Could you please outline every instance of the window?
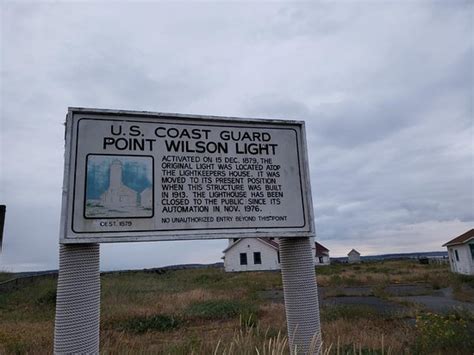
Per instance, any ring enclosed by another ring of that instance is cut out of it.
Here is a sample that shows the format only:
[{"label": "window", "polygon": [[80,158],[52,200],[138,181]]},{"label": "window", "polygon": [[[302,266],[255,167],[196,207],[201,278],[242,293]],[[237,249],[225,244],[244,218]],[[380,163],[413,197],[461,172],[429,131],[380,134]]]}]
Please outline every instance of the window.
[{"label": "window", "polygon": [[279,264],[280,262],[280,254],[278,250],[277,252],[277,258]]},{"label": "window", "polygon": [[247,254],[245,253],[240,253],[240,265],[247,265]]},{"label": "window", "polygon": [[324,263],[323,257],[319,257],[319,263],[322,263],[320,264]]},{"label": "window", "polygon": [[261,261],[261,253],[259,252],[254,252],[253,254],[254,260],[254,264],[259,264],[263,263]]},{"label": "window", "polygon": [[469,244],[470,249],[471,253],[472,260],[474,260],[474,244]]},{"label": "window", "polygon": [[455,250],[455,253],[456,261],[460,261],[459,260],[458,250]]}]

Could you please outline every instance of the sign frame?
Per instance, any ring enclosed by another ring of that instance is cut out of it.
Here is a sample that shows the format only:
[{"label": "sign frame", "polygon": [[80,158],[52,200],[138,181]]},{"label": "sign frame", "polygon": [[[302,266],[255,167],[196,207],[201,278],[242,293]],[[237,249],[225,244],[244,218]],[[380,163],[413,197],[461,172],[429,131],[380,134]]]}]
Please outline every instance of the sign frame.
[{"label": "sign frame", "polygon": [[[215,239],[273,237],[284,238],[293,237],[315,237],[314,219],[305,127],[305,121],[272,119],[228,117],[201,115],[122,110],[70,107],[66,118],[64,168],[60,233],[60,244],[67,244],[126,242],[157,241]],[[88,116],[100,119],[114,118],[123,121],[138,119],[153,120],[160,124],[160,120],[174,121],[188,120],[204,124],[207,122],[216,127],[221,123],[224,127],[233,124],[238,124],[252,128],[251,125],[262,125],[280,127],[298,127],[297,135],[298,163],[300,171],[301,194],[305,224],[301,228],[285,227],[279,229],[272,227],[258,227],[240,228],[236,231],[228,228],[168,231],[149,231],[99,232],[87,232],[75,233],[72,226],[76,167],[77,163],[75,154],[77,149],[78,132],[75,126],[78,120],[76,116]]]}]

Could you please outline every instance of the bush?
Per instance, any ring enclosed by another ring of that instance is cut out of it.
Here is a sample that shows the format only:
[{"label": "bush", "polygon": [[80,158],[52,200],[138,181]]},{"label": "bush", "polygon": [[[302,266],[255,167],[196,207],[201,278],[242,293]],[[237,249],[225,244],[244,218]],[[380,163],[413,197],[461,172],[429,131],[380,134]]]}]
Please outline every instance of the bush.
[{"label": "bush", "polygon": [[217,319],[227,319],[239,316],[239,315],[244,319],[255,318],[256,308],[253,304],[235,300],[210,300],[207,301],[192,303],[187,309],[185,313],[188,316],[193,318],[210,319],[214,320]]},{"label": "bush", "polygon": [[135,317],[126,321],[121,324],[120,328],[123,330],[135,333],[144,333],[150,331],[161,331],[161,332],[173,330],[179,327],[180,323],[178,320],[173,317],[166,315],[156,315],[150,316]]},{"label": "bush", "polygon": [[48,291],[42,294],[36,299],[36,303],[39,305],[55,305],[57,296],[56,289],[51,289],[53,290],[48,290]]},{"label": "bush", "polygon": [[474,276],[458,274],[456,276],[458,279],[460,283],[466,284],[469,286],[474,288]]},{"label": "bush", "polygon": [[329,279],[329,284],[333,286],[340,286],[342,283],[342,277],[339,275],[331,275]]},{"label": "bush", "polygon": [[204,285],[208,286],[212,284],[220,281],[224,279],[224,276],[220,274],[205,274],[201,275],[198,275],[194,280],[195,283],[200,285]]},{"label": "bush", "polygon": [[390,351],[384,353],[384,349],[375,349],[359,346],[361,345],[352,344],[348,344],[346,345],[336,345],[335,350],[336,354],[353,355],[383,355],[387,353],[390,354]]},{"label": "bush", "polygon": [[252,313],[251,312],[248,316],[246,315],[240,315],[240,319],[239,321],[240,325],[240,328],[246,330],[257,326],[258,325],[256,316]]},{"label": "bush", "polygon": [[443,350],[456,349],[472,349],[474,346],[474,315],[467,313],[454,312],[446,315],[430,313],[421,314],[416,317],[417,341],[416,347],[418,352],[425,353]]},{"label": "bush", "polygon": [[332,305],[330,306],[326,306],[321,308],[321,318],[325,321],[332,321],[340,319],[352,320],[365,319],[371,319],[380,317],[378,313],[373,309],[369,306],[363,305]]}]

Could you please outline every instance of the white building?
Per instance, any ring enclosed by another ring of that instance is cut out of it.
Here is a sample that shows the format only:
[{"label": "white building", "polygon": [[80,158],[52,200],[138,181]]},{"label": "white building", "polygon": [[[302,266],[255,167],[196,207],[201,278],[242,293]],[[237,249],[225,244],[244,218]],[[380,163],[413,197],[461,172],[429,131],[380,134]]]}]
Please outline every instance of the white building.
[{"label": "white building", "polygon": [[348,263],[359,263],[361,262],[360,255],[361,255],[357,250],[353,249],[348,253]]},{"label": "white building", "polygon": [[224,251],[224,267],[226,272],[245,271],[272,270],[276,270],[280,269],[280,263],[278,250],[279,246],[275,241],[269,238],[235,238],[233,239],[229,239],[229,245]]},{"label": "white building", "polygon": [[329,250],[318,242],[316,242],[312,245],[314,245],[314,250],[313,254],[315,257],[315,264],[316,266],[321,265],[330,265],[330,261]]},{"label": "white building", "polygon": [[468,275],[474,275],[474,228],[465,233],[451,240],[443,245],[447,247],[449,260],[452,273],[453,272]]},{"label": "white building", "polygon": [[110,167],[110,174],[109,187],[100,197],[102,205],[109,208],[137,207],[137,200],[138,196],[137,192],[130,188],[124,185],[122,181],[122,163],[118,160],[114,160]]},{"label": "white building", "polygon": [[[274,270],[279,270],[280,266],[279,243],[278,238],[235,238],[229,240],[229,245],[224,251],[224,266],[226,272],[251,271]],[[313,247],[313,255],[316,265],[329,265],[329,250],[318,243],[312,243]]]}]

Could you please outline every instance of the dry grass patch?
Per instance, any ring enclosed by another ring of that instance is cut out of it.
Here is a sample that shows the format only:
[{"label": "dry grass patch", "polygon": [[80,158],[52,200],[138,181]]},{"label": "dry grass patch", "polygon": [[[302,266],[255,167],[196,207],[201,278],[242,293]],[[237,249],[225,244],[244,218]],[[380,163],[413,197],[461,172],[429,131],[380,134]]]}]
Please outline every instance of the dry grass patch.
[{"label": "dry grass patch", "polygon": [[[163,274],[136,272],[104,275],[102,279],[101,320],[101,352],[117,354],[258,354],[288,354],[286,331],[285,309],[283,303],[274,303],[259,297],[263,290],[281,290],[281,275],[277,273],[236,273],[228,274],[218,269],[170,271]],[[380,354],[384,348],[384,353],[401,354],[415,351],[416,333],[414,326],[400,318],[410,317],[414,314],[392,315],[379,315],[361,307],[355,310],[346,309],[321,310],[325,354]],[[55,280],[42,280],[22,289],[0,294],[0,353],[51,353],[53,340]],[[334,265],[317,268],[319,285],[330,285],[329,294],[346,285],[353,286],[364,285],[383,288],[389,283],[429,282],[435,287],[452,286],[455,294],[459,291],[472,289],[471,279],[457,278],[450,273],[447,266],[420,265],[413,261],[396,261],[380,263],[364,263],[357,265]],[[230,313],[217,307],[219,317],[197,317],[187,313],[193,307],[211,307],[239,303],[252,306],[252,317],[249,322],[240,306],[232,308]],[[179,327],[163,325],[161,321],[169,318],[179,320]],[[139,327],[143,321],[143,332],[133,332],[137,318]],[[131,321],[132,330],[122,327],[124,321]],[[407,303],[411,313],[415,308]]]},{"label": "dry grass patch", "polygon": [[240,298],[241,294],[233,295],[226,292],[217,292],[200,288],[175,294],[164,294],[159,297],[158,303],[162,312],[175,314],[176,313],[181,313],[193,303],[206,301],[209,300],[217,300],[228,299],[233,296],[233,297]]},{"label": "dry grass patch", "polygon": [[278,331],[286,332],[286,317],[284,304],[276,303],[268,303],[270,304],[265,304],[260,307],[259,318],[259,324],[260,328],[264,329],[268,329],[272,331],[271,335],[276,335],[275,332],[278,333]]},{"label": "dry grass patch", "polygon": [[0,323],[0,354],[31,354],[52,353],[54,326],[52,322],[35,322],[21,321],[19,322],[8,322]]},{"label": "dry grass patch", "polygon": [[318,284],[321,286],[345,286],[382,285],[406,283],[428,283],[432,284],[434,289],[451,286],[454,281],[454,276],[449,270],[448,265],[425,265],[419,264],[417,260],[404,260],[402,261],[366,262],[359,264],[336,264],[328,266],[319,267],[316,269]]},{"label": "dry grass patch", "polygon": [[336,348],[343,349],[351,349],[354,347],[357,349],[383,350],[395,354],[400,354],[411,353],[410,348],[414,341],[414,334],[413,327],[402,321],[387,321],[379,319],[362,319],[349,321],[345,319],[338,319],[322,323],[323,337],[325,344],[331,344],[336,345]]},{"label": "dry grass patch", "polygon": [[191,324],[179,329],[165,333],[152,331],[141,334],[137,334],[114,330],[101,331],[101,353],[125,354],[212,354],[219,339],[231,340],[239,321],[232,320],[208,323]]},{"label": "dry grass patch", "polygon": [[102,306],[102,323],[108,328],[113,327],[114,324],[122,322],[130,318],[143,317],[147,317],[159,314],[171,315],[177,317],[182,317],[185,311],[191,304],[208,300],[219,300],[231,298],[224,292],[219,292],[207,290],[199,288],[174,294],[160,292],[153,295],[151,294],[147,295],[137,303],[131,302],[116,302],[112,296],[106,299],[101,302]]}]

